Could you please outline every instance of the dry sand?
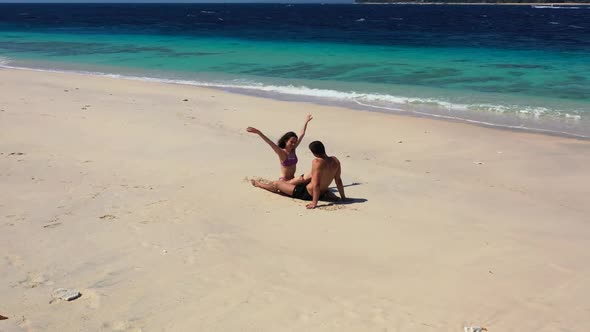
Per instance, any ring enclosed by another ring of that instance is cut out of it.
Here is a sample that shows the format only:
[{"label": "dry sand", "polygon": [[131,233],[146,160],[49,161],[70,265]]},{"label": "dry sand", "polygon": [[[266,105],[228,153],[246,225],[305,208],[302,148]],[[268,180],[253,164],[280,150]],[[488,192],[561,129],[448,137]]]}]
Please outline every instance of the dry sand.
[{"label": "dry sand", "polygon": [[[194,87],[79,75],[1,69],[0,78],[0,314],[9,318],[0,322],[0,331],[464,331],[463,325],[482,325],[490,331],[590,331],[590,251],[587,244],[590,237],[590,142],[490,129],[464,124],[348,110],[334,107],[265,99]],[[305,210],[305,203],[253,188],[246,178],[257,176],[272,179],[279,177],[277,156],[257,136],[244,132],[247,126],[257,126],[274,140],[286,130],[299,130],[307,113],[315,115],[299,152],[299,171],[308,171],[312,158],[306,144],[318,138],[342,161],[345,189],[352,203]],[[52,300],[52,290],[63,287],[80,290],[82,297],[69,302]]]}]

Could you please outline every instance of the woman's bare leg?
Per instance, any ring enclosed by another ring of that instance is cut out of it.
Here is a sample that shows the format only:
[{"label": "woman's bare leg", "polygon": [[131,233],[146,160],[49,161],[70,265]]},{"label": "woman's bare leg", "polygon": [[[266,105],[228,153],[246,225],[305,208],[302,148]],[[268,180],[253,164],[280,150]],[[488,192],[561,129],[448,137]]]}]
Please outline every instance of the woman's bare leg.
[{"label": "woman's bare leg", "polygon": [[260,188],[265,189],[271,192],[276,193],[278,192],[278,188],[275,186],[274,182],[270,183],[265,183],[251,179],[251,184],[256,187]]},{"label": "woman's bare leg", "polygon": [[292,196],[295,186],[295,185],[289,183],[284,181],[275,181],[271,183],[263,183],[259,181],[252,179],[251,184],[256,187],[264,189],[274,193],[283,194],[290,196]]}]

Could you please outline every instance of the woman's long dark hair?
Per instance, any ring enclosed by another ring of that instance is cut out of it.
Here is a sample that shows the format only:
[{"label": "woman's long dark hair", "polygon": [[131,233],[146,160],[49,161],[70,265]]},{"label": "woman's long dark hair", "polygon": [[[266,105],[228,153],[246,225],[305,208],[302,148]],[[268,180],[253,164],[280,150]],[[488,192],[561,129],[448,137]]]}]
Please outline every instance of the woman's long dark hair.
[{"label": "woman's long dark hair", "polygon": [[298,138],[298,137],[293,131],[285,133],[278,141],[277,144],[281,149],[284,149],[288,140],[293,137]]}]

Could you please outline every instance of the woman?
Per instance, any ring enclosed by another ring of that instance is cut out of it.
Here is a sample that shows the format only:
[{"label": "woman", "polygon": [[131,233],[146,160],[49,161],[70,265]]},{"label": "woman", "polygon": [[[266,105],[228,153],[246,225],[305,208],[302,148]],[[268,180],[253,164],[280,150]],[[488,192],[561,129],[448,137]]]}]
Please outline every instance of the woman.
[{"label": "woman", "polygon": [[257,134],[272,148],[279,158],[281,169],[281,177],[279,177],[279,181],[286,181],[293,184],[298,184],[306,181],[310,177],[306,177],[302,174],[299,178],[295,178],[296,166],[298,159],[296,153],[296,149],[305,135],[308,123],[313,119],[312,115],[307,115],[304,125],[299,137],[293,132],[287,132],[280,138],[276,144],[268,138],[258,129],[251,127],[246,128],[248,132]]}]

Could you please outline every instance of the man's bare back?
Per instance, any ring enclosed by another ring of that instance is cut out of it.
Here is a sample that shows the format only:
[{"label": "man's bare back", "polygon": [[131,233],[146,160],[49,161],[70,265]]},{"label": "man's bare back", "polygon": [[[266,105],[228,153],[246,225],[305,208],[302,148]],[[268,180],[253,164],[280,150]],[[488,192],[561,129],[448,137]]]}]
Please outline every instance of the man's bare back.
[{"label": "man's bare back", "polygon": [[[339,160],[335,157],[331,156],[324,159],[320,158],[315,158],[312,163],[312,180],[316,177],[319,185],[319,194],[321,195],[328,191],[330,185],[335,178],[336,174],[340,174],[340,164]],[[314,183],[313,181],[307,185],[307,189],[310,194],[313,195],[314,189]]]},{"label": "man's bare back", "polygon": [[312,169],[311,182],[306,187],[307,192],[312,196],[312,203],[307,204],[306,207],[312,209],[316,207],[321,195],[327,193],[330,185],[333,180],[335,180],[341,199],[345,199],[344,189],[341,178],[341,166],[339,160],[333,156],[330,157],[326,155],[324,146],[320,141],[315,141],[310,144],[310,149],[316,158],[312,161]]}]

